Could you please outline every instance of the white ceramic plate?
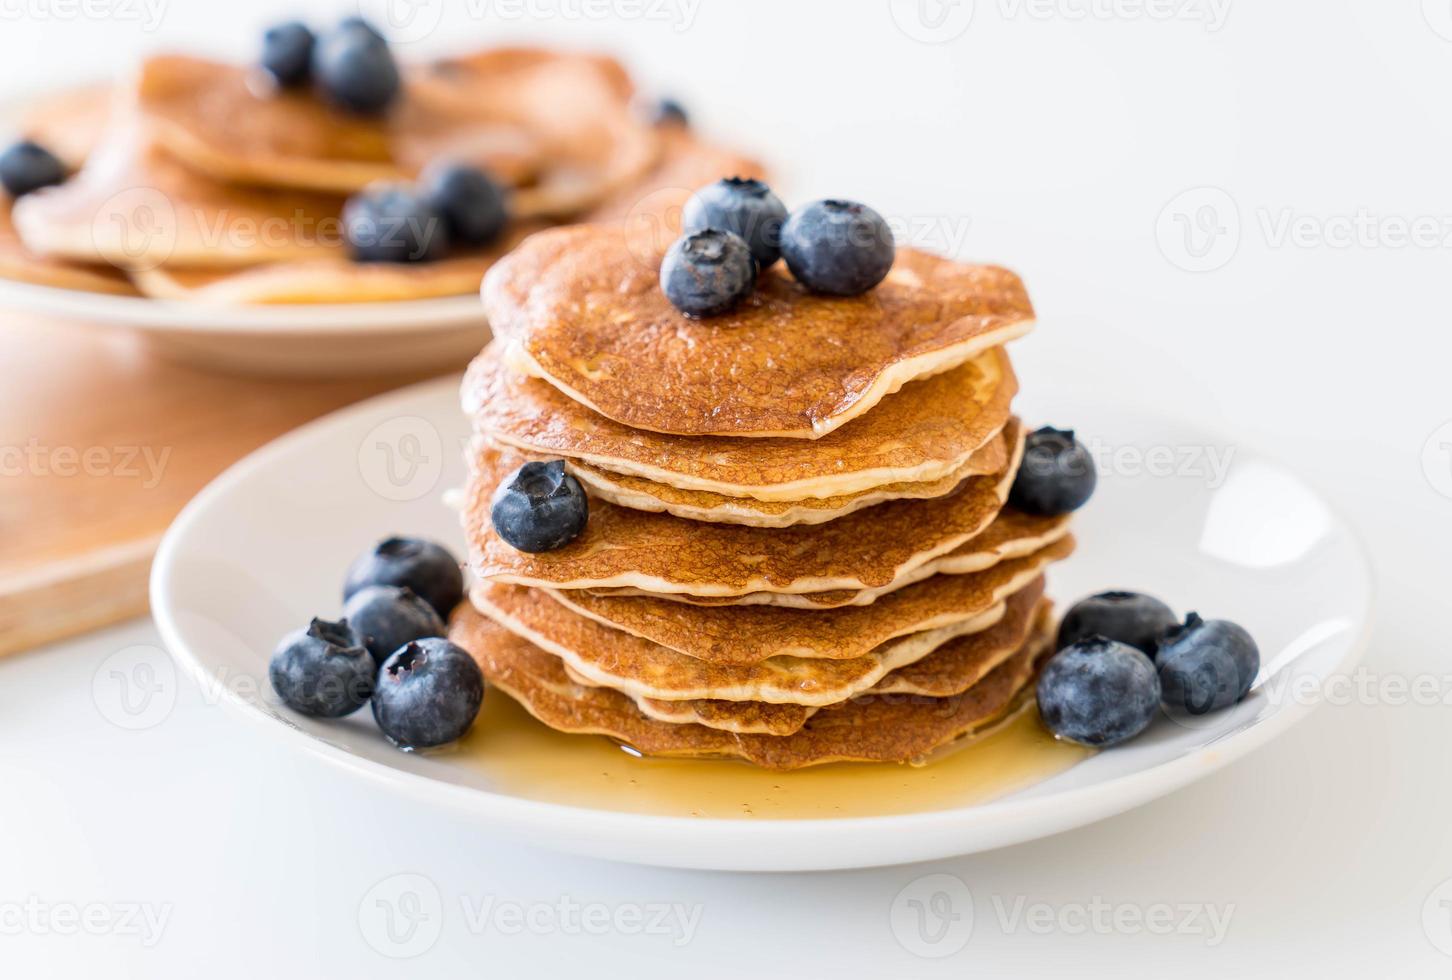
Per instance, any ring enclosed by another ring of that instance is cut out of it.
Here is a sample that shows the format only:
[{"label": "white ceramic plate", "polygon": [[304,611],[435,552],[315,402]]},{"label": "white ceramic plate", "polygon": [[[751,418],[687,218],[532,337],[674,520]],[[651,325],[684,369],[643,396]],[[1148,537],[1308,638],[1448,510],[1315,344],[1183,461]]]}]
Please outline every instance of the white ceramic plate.
[{"label": "white ceramic plate", "polygon": [[109,327],[132,330],[163,356],[226,371],[272,376],[322,377],[375,374],[461,366],[489,340],[487,324],[477,295],[421,300],[350,304],[226,306],[93,293],[0,280],[0,307]]},{"label": "white ceramic plate", "polygon": [[1367,635],[1372,591],[1368,567],[1354,534],[1309,487],[1274,462],[1152,413],[1110,411],[1076,400],[1057,404],[1036,398],[1030,418],[1071,419],[1101,461],[1100,490],[1078,521],[1079,553],[1051,573],[1051,591],[1061,602],[1112,586],[1151,589],[1179,607],[1241,622],[1259,639],[1264,667],[1256,688],[1242,705],[1187,725],[1162,718],[1136,742],[1098,754],[1039,784],[985,804],[900,815],[807,820],[715,819],[636,814],[563,805],[505,792],[486,767],[464,765],[452,754],[408,755],[383,742],[366,710],[338,724],[304,719],[274,704],[266,685],[266,660],[277,638],[314,615],[336,614],[343,568],[354,555],[380,536],[401,531],[461,544],[456,519],[440,502],[441,492],[460,483],[466,423],[457,410],[454,382],[440,381],[397,392],[322,419],[263,448],[226,472],[192,502],[167,534],[155,562],[151,588],[153,613],[171,651],[203,687],[237,710],[240,738],[281,737],[285,750],[310,752],[374,782],[379,793],[407,794],[422,808],[455,808],[476,817],[482,831],[508,833],[539,844],[603,858],[678,867],[747,870],[837,869],[919,861],[998,847],[1070,829],[1129,809],[1194,781],[1270,740],[1306,713],[1329,677],[1350,668]]}]

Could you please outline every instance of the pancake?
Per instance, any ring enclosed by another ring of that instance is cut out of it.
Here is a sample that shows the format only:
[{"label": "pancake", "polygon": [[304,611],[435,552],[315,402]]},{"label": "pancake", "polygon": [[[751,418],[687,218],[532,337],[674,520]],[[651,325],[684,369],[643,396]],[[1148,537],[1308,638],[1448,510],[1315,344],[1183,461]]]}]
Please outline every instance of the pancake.
[{"label": "pancake", "polygon": [[19,134],[38,143],[57,156],[71,173],[79,170],[105,131],[113,108],[115,93],[110,84],[89,85],[38,96],[28,102],[18,125]]},{"label": "pancake", "polygon": [[341,256],[328,261],[281,262],[240,270],[214,270],[178,267],[172,264],[132,272],[136,286],[146,295],[156,299],[184,300],[222,305],[263,304],[350,303],[411,300],[473,294],[486,270],[524,237],[540,226],[536,223],[515,223],[494,246],[457,253],[436,261],[416,263],[355,262]]},{"label": "pancake", "polygon": [[928,499],[949,494],[966,478],[999,472],[1007,465],[1008,451],[1005,440],[999,436],[974,453],[961,468],[936,481],[891,483],[854,494],[793,501],[762,501],[692,490],[684,490],[641,478],[614,473],[576,461],[567,461],[567,468],[592,495],[616,505],[638,510],[666,513],[689,520],[773,528],[825,523],[888,500],[903,499]]},{"label": "pancake", "polygon": [[470,366],[463,385],[462,402],[475,427],[494,440],[532,454],[568,458],[597,469],[638,477],[684,490],[774,502],[853,495],[895,483],[922,483],[940,480],[962,469],[1006,424],[1017,385],[1007,354],[997,348],[945,373],[907,385],[867,415],[818,440],[782,439],[733,440],[728,438],[669,436],[633,429],[596,415],[543,381],[515,376],[502,362],[503,347],[495,341]]},{"label": "pancake", "polygon": [[[964,692],[1021,647],[1031,631],[1046,631],[1052,626],[1049,603],[1031,600],[1014,608],[989,629],[950,640],[919,661],[888,674],[861,698],[881,694],[913,694],[944,697]],[[631,697],[639,710],[649,718],[676,724],[695,724],[730,732],[787,735],[800,729],[819,707],[777,703],[702,699],[671,701],[645,697]],[[566,660],[565,671],[572,681],[583,686],[599,686],[572,669]],[[912,671],[907,680],[901,677]]]},{"label": "pancake", "polygon": [[817,705],[833,704],[869,689],[889,672],[920,660],[953,638],[987,630],[1006,615],[1004,602],[1022,590],[1032,590],[1015,607],[1015,618],[1026,620],[1043,587],[1037,580],[1052,559],[1043,555],[1005,563],[972,577],[974,613],[943,626],[894,637],[854,658],[834,659],[775,656],[750,662],[715,663],[695,658],[580,616],[552,600],[545,591],[480,582],[470,592],[475,607],[501,625],[554,655],[591,682],[616,689],[632,696],[672,700],[707,699]]},{"label": "pancake", "polygon": [[28,248],[40,254],[108,264],[127,269],[150,269],[164,263],[210,268],[230,268],[268,262],[335,259],[343,254],[340,221],[341,199],[328,195],[255,189],[220,184],[186,169],[137,128],[124,128],[113,132],[92,154],[83,168],[64,184],[27,195],[15,205],[13,222]]},{"label": "pancake", "polygon": [[667,301],[657,282],[662,248],[646,250],[616,226],[596,224],[553,229],[534,235],[489,272],[481,294],[495,334],[509,343],[511,363],[547,381],[589,409],[632,428],[682,435],[819,438],[865,413],[909,381],[944,372],[1029,331],[1034,313],[1019,277],[1001,268],[961,264],[908,248],[899,248],[893,269],[882,283],[864,295],[846,298],[812,295],[778,265],[763,273],[754,292],[734,312],[707,319],[685,318]]},{"label": "pancake", "polygon": [[[762,605],[739,607],[702,607],[647,597],[629,598],[599,597],[576,591],[547,591],[549,596],[575,614],[703,662],[746,666],[769,658],[786,656],[809,659],[851,659],[864,656],[880,645],[900,636],[943,627],[981,616],[984,609],[985,572],[952,576],[936,576],[895,592],[870,605],[828,610],[801,610]],[[999,576],[991,587],[991,602],[1001,601],[1011,593],[1037,598],[1043,583],[1023,585],[1023,569],[1045,561],[1063,560],[1072,546],[1052,546],[991,566],[1011,570],[1007,586]]]},{"label": "pancake", "polygon": [[765,605],[785,608],[826,610],[870,605],[886,596],[936,575],[961,575],[983,570],[1005,558],[1020,557],[1052,544],[1071,554],[1075,544],[1069,532],[1069,515],[1052,518],[1038,518],[1005,509],[982,533],[945,555],[927,562],[889,584],[869,589],[850,590],[840,589],[807,593],[754,592],[736,596],[700,596],[683,593],[657,593],[629,587],[588,589],[577,594],[607,597],[643,597],[708,608],[727,606],[735,608]]},{"label": "pancake", "polygon": [[465,110],[456,101],[439,98],[436,83],[417,84],[429,74],[423,69],[405,70],[400,100],[382,117],[357,116],[331,107],[310,90],[276,90],[260,70],[180,55],[149,57],[141,67],[135,87],[137,108],[165,148],[193,169],[218,180],[349,194],[375,181],[410,179],[434,158],[449,157],[482,165],[508,186],[534,178],[542,163],[543,147],[523,128],[490,116],[487,105]]},{"label": "pancake", "polygon": [[637,236],[646,241],[665,241],[666,245],[680,235],[682,207],[697,189],[724,178],[735,176],[766,179],[767,175],[760,163],[700,140],[689,130],[675,126],[656,130],[660,151],[655,166],[632,183],[616,189],[611,196],[580,217],[580,221],[593,223],[622,222],[627,235]]},{"label": "pancake", "polygon": [[49,287],[121,295],[135,295],[136,291],[124,274],[109,266],[83,264],[37,255],[29,251],[16,233],[11,221],[11,200],[0,191],[0,278]]},{"label": "pancake", "polygon": [[1050,637],[1037,635],[963,694],[941,699],[875,695],[815,713],[799,732],[785,737],[727,732],[698,725],[665,723],[645,717],[627,696],[606,688],[591,688],[572,683],[561,660],[503,629],[465,604],[454,615],[449,637],[472,653],[488,680],[548,726],[563,732],[604,734],[646,755],[685,757],[737,757],[767,768],[786,770],[835,761],[913,761],[989,725],[1009,712],[1032,681],[1037,663],[1048,649]]},{"label": "pancake", "polygon": [[561,549],[541,554],[522,553],[504,542],[494,530],[490,515],[491,498],[497,486],[524,461],[488,445],[471,454],[471,475],[465,493],[463,517],[475,574],[481,578],[534,587],[576,589],[627,586],[658,593],[686,593],[705,596],[738,596],[756,592],[798,593],[879,588],[897,583],[930,560],[953,551],[986,528],[1003,507],[1022,455],[1022,435],[1016,422],[1006,434],[1014,450],[1008,466],[998,474],[968,478],[951,494],[929,500],[891,501],[826,524],[772,529],[688,521],[670,515],[633,510],[594,499],[584,532]]},{"label": "pancake", "polygon": [[848,660],[811,660],[783,657],[746,665],[719,665],[697,660],[607,628],[566,611],[538,590],[479,582],[471,591],[470,599],[480,612],[542,649],[562,659],[566,665],[596,685],[609,687],[631,696],[675,700],[706,699],[796,704],[818,706],[837,703],[864,691],[896,667],[922,658],[952,638],[988,628],[1003,611],[991,603],[980,618],[890,641],[865,656]]},{"label": "pancake", "polygon": [[517,127],[537,142],[541,156],[540,173],[517,189],[512,206],[516,214],[564,218],[597,206],[613,194],[627,189],[658,164],[662,149],[658,133],[642,121],[633,107],[634,87],[621,64],[607,57],[524,48],[498,48],[434,62],[414,84],[441,106],[454,106],[462,116],[485,110],[489,119]]}]

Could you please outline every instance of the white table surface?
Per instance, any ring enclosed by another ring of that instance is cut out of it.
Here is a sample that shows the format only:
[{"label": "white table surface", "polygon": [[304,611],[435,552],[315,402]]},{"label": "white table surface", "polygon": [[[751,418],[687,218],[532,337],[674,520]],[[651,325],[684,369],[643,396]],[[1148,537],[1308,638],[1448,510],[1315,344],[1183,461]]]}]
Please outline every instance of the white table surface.
[{"label": "white table surface", "polygon": [[[486,38],[541,38],[611,48],[630,58],[642,78],[681,94],[703,129],[775,159],[791,197],[858,196],[900,220],[916,242],[1013,265],[1028,278],[1043,324],[1020,358],[1028,392],[1046,357],[1072,359],[1105,397],[1201,420],[1298,467],[1361,528],[1379,573],[1378,620],[1360,688],[1255,756],[1162,802],[1076,833],[940,865],[824,875],[740,876],[659,871],[555,856],[377,794],[342,773],[259,740],[185,681],[160,676],[159,722],[139,732],[118,727],[111,656],[158,639],[145,621],[0,662],[0,974],[9,977],[179,977],[336,976],[838,976],[1120,976],[1435,977],[1452,970],[1452,778],[1452,669],[1445,632],[1452,505],[1452,422],[1449,175],[1452,9],[1443,2],[979,1],[960,34],[966,3],[511,0],[440,5],[418,4],[419,50]],[[98,0],[88,8],[0,2],[0,82],[9,94],[116,67],[158,46],[241,51],[267,10],[198,0]],[[946,939],[926,947],[891,909],[901,889],[937,872],[957,876],[971,893],[973,919],[935,920]],[[425,899],[412,930],[379,931],[385,903],[411,890]],[[1222,935],[1180,918],[1182,906],[1229,917]],[[1181,244],[1202,217],[1227,234]],[[919,11],[948,18],[926,44]],[[1429,240],[1397,244],[1409,224]],[[272,3],[284,15],[314,6]]]}]

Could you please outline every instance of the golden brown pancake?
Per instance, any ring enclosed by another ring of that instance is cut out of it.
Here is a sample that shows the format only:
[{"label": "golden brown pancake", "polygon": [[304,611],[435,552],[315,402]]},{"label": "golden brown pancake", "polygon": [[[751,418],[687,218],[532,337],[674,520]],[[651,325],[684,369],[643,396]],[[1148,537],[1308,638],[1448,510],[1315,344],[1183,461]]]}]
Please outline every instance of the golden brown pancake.
[{"label": "golden brown pancake", "polygon": [[477,114],[483,109],[490,120],[510,124],[531,135],[540,148],[539,174],[516,190],[513,203],[514,213],[533,216],[568,217],[599,205],[613,194],[626,189],[657,165],[662,149],[658,132],[643,123],[633,106],[634,87],[621,64],[607,57],[525,48],[499,48],[435,62],[412,83],[442,106],[453,104],[461,114]]},{"label": "golden brown pancake", "polygon": [[692,658],[725,665],[748,665],[773,657],[848,659],[860,657],[894,638],[949,625],[983,615],[985,588],[991,588],[994,603],[1011,593],[1038,596],[1043,584],[1022,585],[1023,570],[1042,561],[1058,561],[1070,554],[1072,543],[1057,547],[1051,546],[991,567],[1009,570],[1009,586],[1002,586],[1002,574],[986,580],[987,571],[963,575],[937,576],[889,594],[871,605],[828,610],[791,609],[773,606],[703,607],[647,597],[600,597],[577,591],[546,591],[554,600],[576,614]]},{"label": "golden brown pancake", "polygon": [[930,560],[952,551],[986,528],[1002,508],[1017,469],[1023,442],[1016,422],[1007,434],[1014,451],[1009,466],[999,474],[969,478],[950,494],[930,500],[891,501],[826,524],[773,529],[689,521],[664,514],[635,511],[594,499],[585,530],[565,547],[544,554],[523,553],[505,543],[494,530],[490,514],[492,493],[524,460],[488,445],[470,453],[472,473],[464,496],[464,519],[474,573],[484,579],[536,587],[580,589],[627,586],[658,593],[687,593],[705,596],[738,596],[758,592],[799,593],[880,588],[896,583]]},{"label": "golden brown pancake", "polygon": [[409,300],[472,294],[490,265],[540,225],[518,222],[511,226],[497,243],[485,249],[467,250],[435,261],[414,263],[356,262],[341,256],[328,261],[281,262],[240,270],[212,270],[178,267],[171,264],[133,272],[132,279],[145,295],[160,299],[179,299],[220,305],[265,304],[352,303]]},{"label": "golden brown pancake", "polygon": [[93,84],[37,97],[28,104],[21,118],[19,130],[24,137],[35,141],[57,156],[71,172],[79,170],[105,132],[114,106],[115,92],[110,84]]},{"label": "golden brown pancake", "polygon": [[705,699],[800,704],[819,706],[836,703],[872,687],[891,671],[921,659],[952,639],[990,629],[1005,616],[1005,600],[1026,588],[1034,593],[1014,607],[1017,619],[1026,620],[1043,587],[1034,583],[1052,559],[1042,555],[1006,563],[972,577],[974,614],[937,628],[894,637],[852,659],[831,659],[776,656],[751,662],[715,663],[688,656],[573,613],[539,590],[487,583],[476,583],[470,598],[477,609],[506,628],[565,661],[568,666],[593,683],[617,689],[632,696],[676,700]]},{"label": "golden brown pancake", "polygon": [[539,232],[491,270],[483,287],[485,310],[496,335],[509,343],[511,364],[546,380],[591,410],[632,428],[684,435],[820,438],[866,412],[908,382],[948,370],[1029,331],[1034,315],[1020,279],[1006,269],[957,263],[908,248],[899,249],[893,269],[880,285],[859,297],[813,296],[776,265],[762,274],[753,293],[734,312],[707,319],[686,318],[668,302],[658,284],[661,250],[645,251],[617,226],[580,225]]},{"label": "golden brown pancake", "polygon": [[891,483],[857,493],[796,501],[761,501],[694,490],[685,490],[637,477],[618,474],[577,461],[567,461],[566,466],[594,496],[616,505],[644,511],[661,512],[692,520],[772,528],[825,523],[892,499],[928,499],[948,494],[967,478],[1000,472],[1008,462],[1007,442],[1000,435],[974,453],[961,468],[936,481]]},{"label": "golden brown pancake", "polygon": [[489,114],[488,106],[462,107],[454,100],[441,97],[424,69],[405,71],[401,97],[382,117],[354,115],[332,107],[310,90],[277,90],[259,70],[180,55],[159,55],[145,60],[135,85],[138,110],[165,148],[192,168],[215,179],[266,186],[310,189],[347,195],[375,181],[410,179],[431,161],[442,156],[483,165],[502,182],[512,185],[534,178],[542,162],[542,146],[527,130]]},{"label": "golden brown pancake", "polygon": [[1036,663],[1048,647],[1049,636],[1038,636],[962,694],[941,699],[894,695],[872,695],[814,714],[801,730],[787,737],[732,733],[697,725],[664,723],[644,716],[629,698],[612,689],[583,687],[570,681],[561,660],[510,633],[464,604],[454,615],[449,637],[472,653],[489,681],[521,704],[540,721],[559,731],[607,735],[647,755],[698,757],[738,757],[767,768],[790,769],[836,761],[914,761],[989,724],[1009,711],[1033,679]]},{"label": "golden brown pancake", "polygon": [[494,440],[535,455],[570,458],[594,467],[692,491],[776,502],[850,495],[895,483],[920,483],[940,480],[962,469],[1006,424],[1017,383],[1006,353],[998,347],[963,365],[929,379],[913,382],[882,401],[874,411],[818,440],[669,436],[630,428],[593,413],[543,381],[516,376],[502,362],[502,347],[497,341],[485,349],[468,370],[463,387],[463,403],[476,428]]},{"label": "golden brown pancake", "polygon": [[11,199],[0,191],[0,278],[49,287],[121,295],[135,295],[136,291],[124,274],[109,266],[85,264],[37,255],[29,251],[16,233],[11,222]]},{"label": "golden brown pancake", "polygon": [[[1021,594],[1010,598],[1004,617],[987,629],[951,640],[917,662],[890,673],[870,689],[869,694],[915,694],[944,697],[964,692],[1021,647],[1032,630],[1049,628],[1049,603],[1036,600],[1042,588],[1034,591],[1032,599]],[[632,699],[643,714],[654,719],[677,724],[693,723],[730,732],[787,735],[799,730],[820,707],[780,703],[699,699],[673,701],[632,695]],[[565,669],[573,682],[586,686],[602,686],[577,673],[566,660]]]},{"label": "golden brown pancake", "polygon": [[196,174],[174,160],[137,128],[118,128],[92,154],[82,170],[64,184],[29,194],[15,205],[14,224],[29,248],[37,253],[83,261],[101,262],[127,269],[148,269],[166,263],[202,268],[230,268],[267,262],[335,259],[343,253],[339,216],[342,200],[330,195],[248,188],[222,184]]}]

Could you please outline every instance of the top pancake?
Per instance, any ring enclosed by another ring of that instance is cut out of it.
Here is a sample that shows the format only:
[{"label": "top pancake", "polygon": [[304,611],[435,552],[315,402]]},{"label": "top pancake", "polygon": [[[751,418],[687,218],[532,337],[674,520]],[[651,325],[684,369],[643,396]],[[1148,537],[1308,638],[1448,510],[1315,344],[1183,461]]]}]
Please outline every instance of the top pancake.
[{"label": "top pancake", "polygon": [[529,238],[484,278],[484,307],[496,335],[511,344],[511,364],[544,379],[592,410],[631,428],[686,435],[819,438],[862,415],[910,381],[946,371],[1031,329],[1033,312],[1021,280],[1005,269],[959,263],[902,247],[886,280],[864,295],[846,298],[811,295],[778,264],[762,274],[755,290],[734,312],[707,319],[687,319],[668,302],[657,282],[662,249],[628,237],[619,226],[581,225],[544,231]]},{"label": "top pancake", "polygon": [[1017,382],[1006,354],[998,347],[941,375],[911,383],[882,402],[876,410],[818,440],[782,439],[732,440],[728,438],[669,436],[630,428],[597,415],[544,382],[515,375],[502,363],[500,344],[495,341],[471,365],[463,386],[463,408],[492,440],[535,454],[569,457],[605,469],[688,490],[768,501],[793,501],[859,493],[891,483],[936,481],[956,472],[1006,424]]}]

